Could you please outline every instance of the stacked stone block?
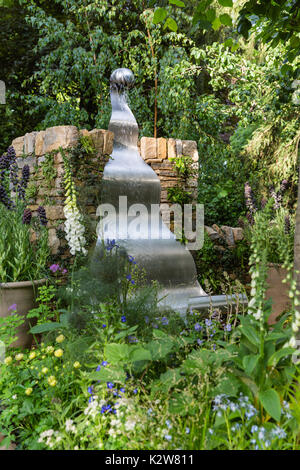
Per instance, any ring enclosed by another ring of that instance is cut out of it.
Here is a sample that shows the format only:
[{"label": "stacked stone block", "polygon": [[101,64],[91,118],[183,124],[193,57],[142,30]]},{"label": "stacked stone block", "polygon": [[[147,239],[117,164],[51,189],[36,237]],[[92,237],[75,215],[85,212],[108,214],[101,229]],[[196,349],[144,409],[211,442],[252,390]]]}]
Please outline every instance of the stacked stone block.
[{"label": "stacked stone block", "polygon": [[[30,167],[31,173],[30,184],[36,185],[36,193],[30,201],[30,208],[34,213],[40,204],[45,207],[48,220],[49,236],[49,242],[52,254],[63,259],[68,257],[66,240],[59,235],[64,230],[64,187],[63,183],[64,169],[63,158],[59,151],[60,147],[64,149],[75,147],[78,143],[80,136],[90,136],[95,148],[95,167],[103,168],[106,160],[106,156],[112,154],[113,144],[113,134],[109,131],[101,129],[85,130],[79,130],[74,126],[55,126],[39,132],[32,132],[13,140],[12,144],[16,152],[18,165],[20,169],[26,164]],[[181,181],[170,158],[176,158],[183,155],[192,157],[196,170],[198,166],[198,155],[196,141],[184,141],[176,139],[154,138],[143,137],[139,142],[139,149],[142,157],[153,169],[160,179],[162,188],[161,195],[161,203],[169,203],[167,195],[167,189],[176,185]],[[53,157],[54,178],[51,182],[45,179],[43,172],[43,163],[49,154]],[[193,201],[197,201],[197,175],[186,182],[185,190],[193,194]],[[96,219],[96,206],[90,203],[85,208],[85,213]],[[79,186],[84,185],[84,181],[75,181]]]}]

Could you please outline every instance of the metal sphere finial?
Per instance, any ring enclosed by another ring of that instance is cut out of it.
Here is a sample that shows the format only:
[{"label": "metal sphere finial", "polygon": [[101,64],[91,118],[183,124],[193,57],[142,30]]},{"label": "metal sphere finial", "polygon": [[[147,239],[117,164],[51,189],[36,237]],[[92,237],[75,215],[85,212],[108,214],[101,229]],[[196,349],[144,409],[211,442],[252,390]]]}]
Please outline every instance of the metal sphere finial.
[{"label": "metal sphere finial", "polygon": [[126,88],[132,88],[134,84],[135,80],[133,72],[127,68],[120,68],[113,71],[110,78],[111,87],[116,88],[119,90],[123,90]]}]

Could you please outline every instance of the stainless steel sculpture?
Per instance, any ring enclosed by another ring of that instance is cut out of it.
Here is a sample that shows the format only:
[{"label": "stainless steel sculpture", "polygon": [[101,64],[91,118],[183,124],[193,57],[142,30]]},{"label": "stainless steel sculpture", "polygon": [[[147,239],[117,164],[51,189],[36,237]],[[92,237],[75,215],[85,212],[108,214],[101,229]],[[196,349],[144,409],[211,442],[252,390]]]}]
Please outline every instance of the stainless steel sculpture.
[{"label": "stainless steel sculpture", "polygon": [[[128,69],[122,68],[114,71],[111,76],[111,93],[112,113],[109,128],[114,134],[114,144],[112,157],[105,166],[103,178],[102,204],[111,204],[115,208],[117,224],[114,217],[107,218],[105,235],[98,234],[97,250],[102,244],[103,238],[116,240],[117,244],[125,248],[128,255],[133,256],[138,266],[144,270],[149,281],[156,280],[161,287],[161,305],[168,306],[175,310],[183,312],[187,309],[191,298],[202,296],[207,296],[197,281],[196,270],[193,259],[189,251],[178,241],[163,222],[159,213],[151,213],[151,204],[159,205],[161,188],[159,179],[155,172],[144,161],[140,155],[137,147],[138,137],[138,126],[135,118],[128,105],[126,98],[126,90],[132,87],[134,83],[133,73]],[[131,224],[136,217],[127,212],[127,207],[120,208],[120,196],[126,196],[128,208],[135,205],[132,209],[140,211],[141,232],[137,235],[136,230],[131,230]],[[159,222],[156,231],[152,231],[158,218]],[[147,209],[147,213],[143,212],[142,203]]]}]

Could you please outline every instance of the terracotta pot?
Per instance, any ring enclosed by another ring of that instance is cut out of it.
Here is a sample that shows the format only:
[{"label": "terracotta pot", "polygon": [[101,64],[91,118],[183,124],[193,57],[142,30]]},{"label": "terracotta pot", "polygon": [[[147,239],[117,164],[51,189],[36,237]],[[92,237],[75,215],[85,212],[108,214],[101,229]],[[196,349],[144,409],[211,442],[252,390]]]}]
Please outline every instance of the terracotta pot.
[{"label": "terracotta pot", "polygon": [[267,323],[272,324],[276,323],[276,319],[282,312],[288,308],[290,301],[288,295],[289,285],[281,282],[286,278],[287,270],[283,268],[280,264],[269,263],[267,282],[268,286],[269,286],[266,292],[266,300],[272,297],[272,312]]},{"label": "terracotta pot", "polygon": [[[8,308],[14,304],[17,304],[16,310],[19,315],[23,316],[25,320],[23,324],[18,328],[17,333],[18,339],[9,346],[11,347],[30,348],[32,344],[33,337],[28,332],[30,328],[29,320],[26,318],[27,314],[32,308],[36,307],[36,302],[35,300],[38,286],[44,285],[47,281],[45,278],[40,280],[32,281],[13,282],[0,284],[0,317],[8,317],[12,311]],[[30,323],[33,327],[33,318]]]}]

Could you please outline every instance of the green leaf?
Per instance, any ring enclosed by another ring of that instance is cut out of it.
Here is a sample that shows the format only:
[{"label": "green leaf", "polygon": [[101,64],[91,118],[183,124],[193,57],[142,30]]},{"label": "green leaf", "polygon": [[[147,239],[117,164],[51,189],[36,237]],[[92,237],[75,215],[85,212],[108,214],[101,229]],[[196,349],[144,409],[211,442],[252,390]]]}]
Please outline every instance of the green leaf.
[{"label": "green leaf", "polygon": [[219,378],[219,382],[215,388],[214,386],[213,392],[214,397],[218,394],[224,394],[230,396],[237,396],[238,393],[240,389],[240,383],[238,379],[232,374],[225,374],[227,375],[223,375]]},{"label": "green leaf", "polygon": [[164,29],[169,28],[171,31],[176,32],[178,28],[176,21],[173,18],[169,17],[166,21],[164,25]]},{"label": "green leaf", "polygon": [[227,196],[228,195],[228,191],[224,189],[223,189],[218,193],[218,197],[221,198],[223,198]]},{"label": "green leaf", "polygon": [[50,331],[53,331],[57,329],[64,328],[65,325],[61,323],[55,322],[48,322],[50,323],[46,323],[38,325],[37,325],[30,329],[30,333],[35,334],[42,333]]},{"label": "green leaf", "polygon": [[247,326],[243,325],[239,327],[242,333],[249,341],[249,342],[258,347],[259,347],[260,343],[260,339],[258,334],[255,329],[251,326]]},{"label": "green leaf", "polygon": [[104,353],[106,358],[109,362],[114,363],[125,362],[129,360],[129,355],[130,349],[129,345],[123,344],[111,343],[106,345],[104,349]]},{"label": "green leaf", "polygon": [[222,24],[228,26],[232,26],[232,18],[227,14],[221,14],[219,18]]},{"label": "green leaf", "polygon": [[157,341],[153,341],[149,343],[148,343],[146,347],[150,351],[152,359],[152,360],[156,361],[157,360],[164,359],[173,349],[173,344],[172,342],[160,341],[162,342]]},{"label": "green leaf", "polygon": [[221,6],[228,7],[232,7],[233,5],[233,4],[232,0],[218,0],[218,2]]},{"label": "green leaf", "polygon": [[179,393],[174,395],[173,397],[169,402],[169,411],[171,414],[175,414],[183,416],[187,414],[189,410],[189,406],[191,402],[192,397],[191,397],[184,392],[180,394]]},{"label": "green leaf", "polygon": [[220,28],[222,24],[219,18],[220,17],[216,17],[214,21],[212,23],[212,28],[216,31]]},{"label": "green leaf", "polygon": [[206,11],[206,17],[208,21],[212,23],[215,19],[216,17],[216,13],[215,9],[211,8]]},{"label": "green leaf", "polygon": [[278,393],[273,389],[269,389],[267,390],[259,393],[259,399],[262,405],[269,415],[278,422],[280,419],[281,412],[281,408],[280,399]]},{"label": "green leaf", "polygon": [[180,368],[175,368],[177,369],[169,369],[164,373],[160,375],[159,379],[154,382],[152,386],[152,391],[156,392],[157,391],[162,391],[167,392],[173,387],[178,384],[179,381],[183,378],[180,373]]},{"label": "green leaf", "polygon": [[258,355],[248,355],[243,358],[243,366],[245,371],[247,375],[251,375],[257,364],[260,356]]},{"label": "green leaf", "polygon": [[183,1],[179,0],[169,0],[169,4],[171,4],[175,5],[179,7],[185,7],[185,5]]},{"label": "green leaf", "polygon": [[281,68],[280,71],[282,75],[285,75],[290,72],[292,73],[293,72],[293,68],[292,66],[288,64],[284,64]]},{"label": "green leaf", "polygon": [[153,23],[156,24],[160,23],[165,20],[165,19],[167,16],[167,10],[164,8],[159,8],[155,10],[153,19]]},{"label": "green leaf", "polygon": [[104,382],[109,382],[107,381],[124,383],[126,378],[126,374],[122,368],[114,367],[103,367],[100,371],[96,371],[89,374],[89,378],[92,380],[96,380]]},{"label": "green leaf", "polygon": [[130,361],[134,362],[137,361],[142,361],[151,360],[152,358],[150,351],[144,348],[138,346],[137,348],[130,352]]},{"label": "green leaf", "polygon": [[232,47],[233,43],[233,39],[232,38],[228,38],[224,43],[224,46],[227,47]]},{"label": "green leaf", "polygon": [[280,360],[281,359],[284,357],[289,356],[295,354],[297,354],[297,352],[294,348],[288,347],[290,348],[283,348],[277,351],[271,355],[268,361],[268,366],[275,367]]}]

